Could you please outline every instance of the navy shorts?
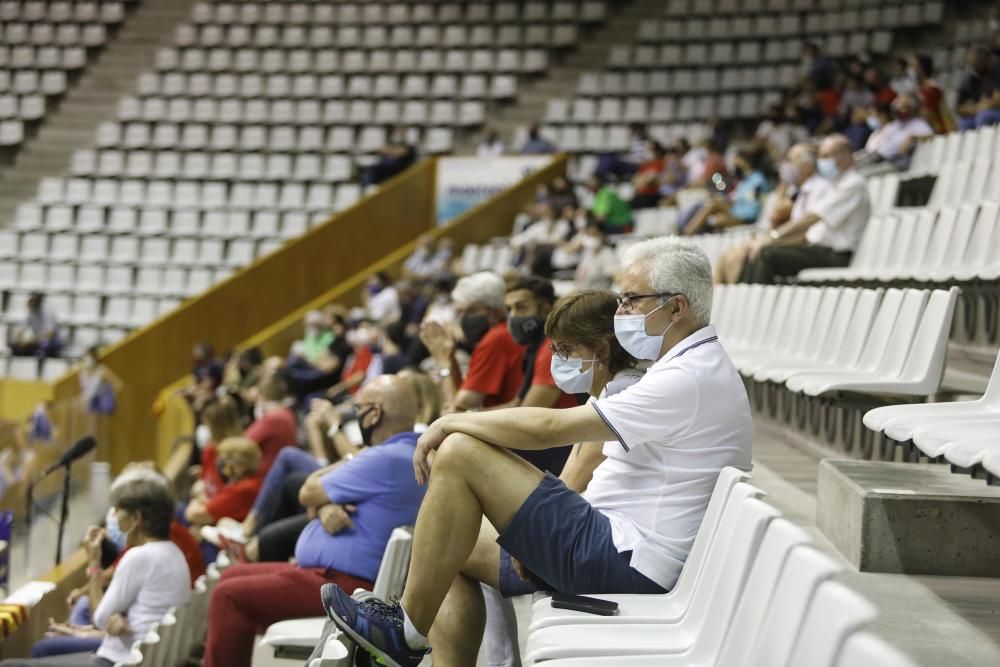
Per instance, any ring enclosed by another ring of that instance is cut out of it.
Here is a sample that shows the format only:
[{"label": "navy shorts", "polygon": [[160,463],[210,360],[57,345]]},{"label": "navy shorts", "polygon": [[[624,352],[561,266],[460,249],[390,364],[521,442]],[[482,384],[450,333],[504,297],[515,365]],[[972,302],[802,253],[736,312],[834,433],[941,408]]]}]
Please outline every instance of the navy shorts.
[{"label": "navy shorts", "polygon": [[[613,542],[610,522],[580,495],[570,490],[555,475],[547,474],[518,510],[497,541],[501,548],[499,583],[500,591],[506,597],[530,593],[539,590],[551,590],[571,594],[629,593],[665,593],[664,589],[630,566],[632,552],[619,552]],[[512,556],[537,579],[536,583],[523,581],[513,569]]]}]

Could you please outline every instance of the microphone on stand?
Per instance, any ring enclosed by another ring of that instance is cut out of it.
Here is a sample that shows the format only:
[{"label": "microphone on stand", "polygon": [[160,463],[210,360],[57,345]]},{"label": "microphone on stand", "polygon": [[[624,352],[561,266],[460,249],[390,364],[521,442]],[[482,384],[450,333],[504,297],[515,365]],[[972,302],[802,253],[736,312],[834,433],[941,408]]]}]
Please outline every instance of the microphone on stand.
[{"label": "microphone on stand", "polygon": [[57,461],[41,472],[35,481],[39,481],[57,470],[61,468],[70,466],[74,462],[90,453],[96,446],[96,440],[93,436],[89,435],[80,439],[69,448],[63,454]]}]

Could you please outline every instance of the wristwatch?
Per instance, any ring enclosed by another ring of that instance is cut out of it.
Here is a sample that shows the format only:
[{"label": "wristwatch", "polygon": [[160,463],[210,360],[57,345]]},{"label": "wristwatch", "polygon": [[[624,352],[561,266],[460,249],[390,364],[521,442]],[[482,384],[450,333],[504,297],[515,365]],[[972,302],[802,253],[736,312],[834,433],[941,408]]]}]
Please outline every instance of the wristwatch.
[{"label": "wristwatch", "polygon": [[779,231],[775,229],[773,229],[769,231],[769,236],[771,240],[775,241],[780,239],[781,237]]}]

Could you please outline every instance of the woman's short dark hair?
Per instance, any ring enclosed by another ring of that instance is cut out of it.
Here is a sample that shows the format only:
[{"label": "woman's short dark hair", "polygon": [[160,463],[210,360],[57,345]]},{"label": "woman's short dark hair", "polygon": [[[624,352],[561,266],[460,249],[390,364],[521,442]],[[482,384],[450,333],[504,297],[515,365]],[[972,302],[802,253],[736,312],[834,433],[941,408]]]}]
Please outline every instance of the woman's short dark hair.
[{"label": "woman's short dark hair", "polygon": [[614,332],[614,315],[618,307],[617,299],[614,293],[606,290],[582,290],[570,294],[556,302],[546,321],[545,333],[548,338],[583,345],[595,351],[607,350],[607,364],[610,372],[614,373],[636,366],[636,360],[623,349]]},{"label": "woman's short dark hair", "polygon": [[160,539],[168,539],[174,514],[174,499],[165,484],[145,478],[139,478],[125,483],[112,490],[111,502],[114,507],[130,514],[141,514],[143,521],[143,532],[148,536]]}]

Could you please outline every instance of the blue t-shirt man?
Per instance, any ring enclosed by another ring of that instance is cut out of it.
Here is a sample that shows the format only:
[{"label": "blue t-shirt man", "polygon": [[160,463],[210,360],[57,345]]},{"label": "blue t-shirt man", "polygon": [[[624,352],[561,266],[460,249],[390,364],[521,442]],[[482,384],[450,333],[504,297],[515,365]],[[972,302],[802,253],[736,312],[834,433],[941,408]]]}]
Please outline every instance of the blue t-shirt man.
[{"label": "blue t-shirt man", "polygon": [[761,196],[770,191],[770,185],[766,176],[763,172],[755,170],[751,172],[740,181],[733,192],[730,210],[731,215],[749,224],[755,223],[760,214],[762,205]]},{"label": "blue t-shirt man", "polygon": [[331,503],[356,506],[352,528],[346,528],[331,536],[324,528],[319,519],[312,520],[299,536],[295,551],[296,561],[301,568],[326,568],[370,581],[376,579],[384,551],[393,529],[414,523],[426,489],[415,481],[412,460],[418,437],[416,432],[402,432],[377,445],[367,448],[352,459],[333,469],[320,479]]}]

